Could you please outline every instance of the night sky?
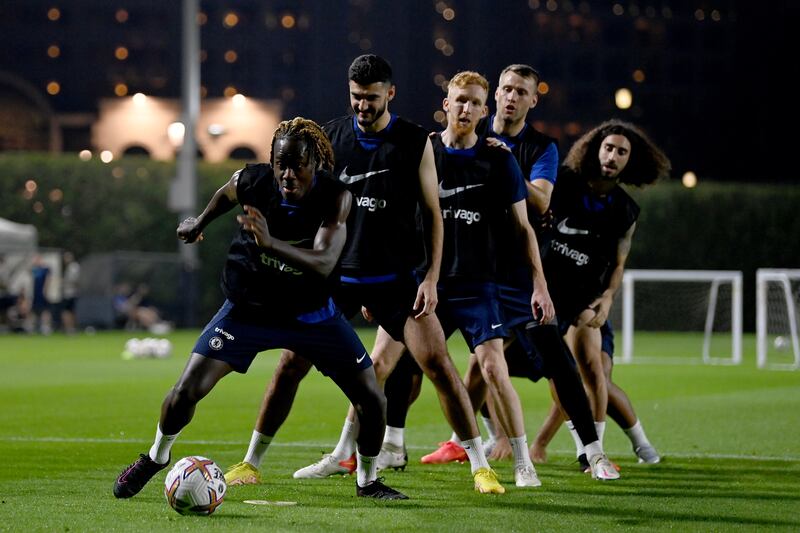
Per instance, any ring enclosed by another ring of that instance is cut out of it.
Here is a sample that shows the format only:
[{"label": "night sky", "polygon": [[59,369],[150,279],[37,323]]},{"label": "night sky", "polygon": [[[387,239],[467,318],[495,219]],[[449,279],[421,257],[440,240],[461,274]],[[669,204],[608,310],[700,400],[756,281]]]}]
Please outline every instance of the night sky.
[{"label": "night sky", "polygon": [[[579,135],[605,119],[616,117],[639,123],[672,158],[675,178],[690,169],[702,179],[737,181],[799,182],[795,171],[782,163],[782,155],[795,135],[781,133],[793,126],[797,100],[789,98],[789,82],[798,73],[797,58],[790,54],[788,32],[800,22],[798,2],[674,1],[640,2],[428,0],[402,2],[382,0],[201,1],[202,86],[206,97],[220,97],[230,88],[251,97],[283,100],[286,118],[297,114],[322,121],[348,112],[346,69],[352,59],[363,52],[384,55],[394,66],[398,95],[391,109],[433,130],[439,127],[434,117],[444,95],[440,85],[460,69],[478,70],[494,85],[501,69],[509,63],[528,63],[539,70],[548,89],[528,119],[559,140],[562,156]],[[21,79],[27,97],[36,90],[58,116],[97,112],[97,99],[137,93],[176,98],[180,96],[180,3],[155,0],[6,0],[0,4],[0,109],[19,100]],[[614,106],[614,92],[625,87],[633,93],[633,106],[625,111]],[[83,138],[80,131],[65,136],[65,150],[79,150]],[[48,94],[48,84],[54,81],[60,85],[57,94]]]}]

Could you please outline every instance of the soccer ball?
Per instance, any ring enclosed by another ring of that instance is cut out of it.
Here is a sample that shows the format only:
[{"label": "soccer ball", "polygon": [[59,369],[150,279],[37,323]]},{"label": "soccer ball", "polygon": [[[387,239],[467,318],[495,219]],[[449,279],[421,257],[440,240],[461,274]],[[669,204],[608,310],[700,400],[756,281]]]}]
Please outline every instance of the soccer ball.
[{"label": "soccer ball", "polygon": [[222,504],[227,489],[223,472],[214,461],[202,456],[190,456],[183,458],[176,463],[166,476],[164,493],[168,503],[174,510],[183,515],[210,515]]},{"label": "soccer ball", "polygon": [[790,345],[789,339],[783,336],[776,336],[773,342],[775,349],[779,351],[787,351]]},{"label": "soccer ball", "polygon": [[167,339],[162,338],[160,339],[147,337],[142,339],[134,338],[129,339],[126,343],[123,351],[121,355],[123,359],[130,360],[130,359],[153,358],[165,358],[169,357],[172,351],[172,343]]}]

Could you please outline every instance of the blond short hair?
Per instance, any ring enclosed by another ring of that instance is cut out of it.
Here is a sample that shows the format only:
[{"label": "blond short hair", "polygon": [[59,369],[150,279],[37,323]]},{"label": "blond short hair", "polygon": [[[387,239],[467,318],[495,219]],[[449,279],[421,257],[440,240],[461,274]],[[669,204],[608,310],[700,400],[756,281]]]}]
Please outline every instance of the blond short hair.
[{"label": "blond short hair", "polygon": [[479,73],[472,71],[461,71],[452,77],[448,85],[448,91],[452,88],[463,88],[469,85],[479,85],[485,90],[488,95],[489,91],[489,83],[487,79]]}]

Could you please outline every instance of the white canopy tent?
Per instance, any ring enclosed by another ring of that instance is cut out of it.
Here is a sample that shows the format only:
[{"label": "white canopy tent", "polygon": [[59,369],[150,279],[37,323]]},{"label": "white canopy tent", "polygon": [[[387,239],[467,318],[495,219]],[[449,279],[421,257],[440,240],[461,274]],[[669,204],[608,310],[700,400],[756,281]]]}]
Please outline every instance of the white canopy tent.
[{"label": "white canopy tent", "polygon": [[30,252],[36,250],[38,242],[38,234],[36,229],[33,225],[21,224],[10,221],[6,219],[0,218],[0,253],[19,252]]}]

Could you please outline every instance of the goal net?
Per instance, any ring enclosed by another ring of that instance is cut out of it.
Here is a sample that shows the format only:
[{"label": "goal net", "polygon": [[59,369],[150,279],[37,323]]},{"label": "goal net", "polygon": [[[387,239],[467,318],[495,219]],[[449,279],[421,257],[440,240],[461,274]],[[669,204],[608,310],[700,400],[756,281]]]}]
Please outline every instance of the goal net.
[{"label": "goal net", "polygon": [[611,316],[612,324],[621,330],[620,362],[660,362],[723,364],[740,364],[742,360],[742,273],[738,271],[684,270],[630,270],[625,271],[621,290],[617,293]]},{"label": "goal net", "polygon": [[758,368],[787,369],[800,369],[800,343],[798,339],[800,300],[800,269],[758,269],[756,275],[757,364]]}]

